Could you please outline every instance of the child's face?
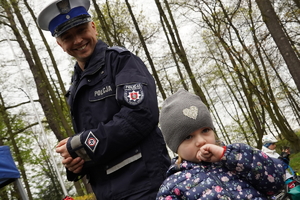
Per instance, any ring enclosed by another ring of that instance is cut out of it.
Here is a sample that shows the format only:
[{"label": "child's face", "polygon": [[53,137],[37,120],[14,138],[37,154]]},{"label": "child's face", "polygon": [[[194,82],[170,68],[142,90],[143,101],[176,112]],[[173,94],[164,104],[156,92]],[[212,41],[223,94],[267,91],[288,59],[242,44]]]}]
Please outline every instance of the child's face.
[{"label": "child's face", "polygon": [[180,145],[177,152],[180,157],[185,160],[198,163],[199,161],[196,157],[197,153],[201,147],[205,144],[215,144],[215,135],[214,131],[210,128],[202,128],[200,129],[199,129],[190,134]]}]

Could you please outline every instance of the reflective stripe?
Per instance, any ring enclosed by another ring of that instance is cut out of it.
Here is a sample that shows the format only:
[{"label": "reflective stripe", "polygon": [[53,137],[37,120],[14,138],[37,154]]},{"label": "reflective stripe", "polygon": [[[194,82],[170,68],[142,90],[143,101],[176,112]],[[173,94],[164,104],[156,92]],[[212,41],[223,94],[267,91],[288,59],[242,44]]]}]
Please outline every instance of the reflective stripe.
[{"label": "reflective stripe", "polygon": [[80,140],[80,137],[82,133],[77,135],[76,135],[72,137],[72,139],[70,143],[72,150],[75,150],[75,153],[84,160],[86,161],[90,161],[91,160],[89,156],[87,154]]},{"label": "reflective stripe", "polygon": [[74,135],[72,138],[71,142],[70,142],[72,150],[73,150],[82,146],[80,139],[81,134],[77,134],[79,135]]},{"label": "reflective stripe", "polygon": [[110,174],[116,171],[129,164],[141,158],[143,156],[141,155],[143,154],[139,153],[135,155],[126,159],[114,166],[108,169],[107,169],[106,173],[107,171],[107,174]]}]

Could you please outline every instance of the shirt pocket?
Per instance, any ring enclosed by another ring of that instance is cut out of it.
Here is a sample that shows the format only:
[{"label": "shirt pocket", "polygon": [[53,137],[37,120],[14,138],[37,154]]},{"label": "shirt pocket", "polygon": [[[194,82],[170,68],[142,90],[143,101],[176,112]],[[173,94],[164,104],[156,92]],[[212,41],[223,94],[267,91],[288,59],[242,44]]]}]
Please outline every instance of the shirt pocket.
[{"label": "shirt pocket", "polygon": [[115,96],[116,92],[116,88],[114,83],[110,80],[106,70],[100,70],[99,72],[93,75],[86,78],[86,85],[90,88],[88,89],[89,93],[88,95],[89,101],[90,102],[94,102],[102,100],[108,97]]},{"label": "shirt pocket", "polygon": [[106,98],[111,97],[116,95],[116,88],[114,84],[112,83],[105,83],[97,85],[96,85],[91,88],[89,94],[89,100],[90,102],[94,102],[102,100]]}]

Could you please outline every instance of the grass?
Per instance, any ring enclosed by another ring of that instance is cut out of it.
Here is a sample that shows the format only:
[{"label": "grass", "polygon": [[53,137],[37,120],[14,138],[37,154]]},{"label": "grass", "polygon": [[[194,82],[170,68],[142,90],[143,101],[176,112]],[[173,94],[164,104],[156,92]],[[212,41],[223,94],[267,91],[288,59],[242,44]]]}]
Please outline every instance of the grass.
[{"label": "grass", "polygon": [[95,198],[94,194],[89,194],[82,196],[78,197],[74,197],[73,196],[74,200],[96,200],[96,196]]},{"label": "grass", "polygon": [[298,154],[291,154],[290,157],[290,165],[294,171],[298,172],[299,174],[300,172],[300,153],[296,153]]}]

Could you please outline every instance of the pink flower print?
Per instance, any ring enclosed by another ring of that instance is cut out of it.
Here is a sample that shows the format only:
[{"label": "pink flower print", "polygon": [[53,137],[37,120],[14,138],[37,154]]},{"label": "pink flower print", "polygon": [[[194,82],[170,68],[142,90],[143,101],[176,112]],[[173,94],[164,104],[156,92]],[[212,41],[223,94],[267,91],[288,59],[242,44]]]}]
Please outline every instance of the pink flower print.
[{"label": "pink flower print", "polygon": [[190,179],[191,175],[191,173],[187,173],[186,176],[187,179]]},{"label": "pink flower print", "polygon": [[172,197],[170,196],[168,196],[164,199],[167,200],[172,200]]},{"label": "pink flower print", "polygon": [[228,177],[225,176],[221,178],[222,182],[228,182],[229,181]]},{"label": "pink flower print", "polygon": [[176,189],[175,187],[174,192],[177,196],[180,195],[180,191],[177,187]]},{"label": "pink flower print", "polygon": [[209,195],[212,191],[210,189],[206,189],[205,192],[205,194]]},{"label": "pink flower print", "polygon": [[241,160],[243,156],[241,155],[243,154],[239,153],[236,155],[236,160]]},{"label": "pink flower print", "polygon": [[256,180],[260,179],[260,174],[256,174],[255,178]]},{"label": "pink flower print", "polygon": [[268,179],[270,182],[274,182],[274,177],[272,175],[268,175]]},{"label": "pink flower print", "polygon": [[239,164],[238,162],[236,169],[236,171],[240,171],[239,172],[244,170],[244,168],[243,164]]},{"label": "pink flower print", "polygon": [[261,168],[262,164],[261,162],[257,162],[257,166]]},{"label": "pink flower print", "polygon": [[187,162],[183,162],[182,164],[182,168],[183,166],[184,168],[187,166]]},{"label": "pink flower print", "polygon": [[268,158],[268,156],[263,152],[261,152],[261,153],[264,158]]},{"label": "pink flower print", "polygon": [[220,186],[216,186],[215,189],[216,192],[219,193],[224,189]]},{"label": "pink flower print", "polygon": [[241,192],[242,191],[242,187],[240,186],[241,185],[237,186],[237,191]]}]

